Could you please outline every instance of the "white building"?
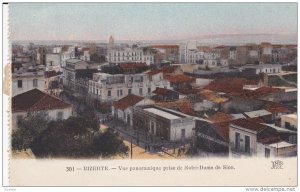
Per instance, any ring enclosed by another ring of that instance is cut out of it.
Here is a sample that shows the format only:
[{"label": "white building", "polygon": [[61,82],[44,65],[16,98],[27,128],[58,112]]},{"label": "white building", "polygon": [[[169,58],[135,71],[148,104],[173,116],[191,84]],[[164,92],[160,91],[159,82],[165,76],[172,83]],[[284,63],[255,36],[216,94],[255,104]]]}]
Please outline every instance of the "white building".
[{"label": "white building", "polygon": [[[132,62],[145,63],[148,65],[153,64],[154,62],[154,55],[150,52],[152,51],[143,50],[143,48],[122,48],[124,49],[119,48],[121,49],[109,49],[107,59],[109,63],[114,63],[119,64],[117,63]],[[148,49],[146,48],[144,48],[144,49]]]},{"label": "white building", "polygon": [[93,73],[93,80],[89,80],[89,95],[96,99],[106,102],[118,100],[129,94],[133,94],[145,97],[149,97],[152,96],[152,92],[158,87],[170,89],[170,82],[163,79],[158,78],[157,80],[155,79],[150,80],[148,74],[118,74],[114,75],[103,73]]},{"label": "white building", "polygon": [[144,106],[139,106],[134,109],[133,118],[133,128],[138,129],[146,130],[149,135],[156,136],[168,141],[182,141],[188,139],[192,137],[194,133],[193,131],[195,127],[195,122],[193,117],[176,111],[152,105],[148,105]]},{"label": "white building", "polygon": [[54,46],[53,51],[54,54],[58,54],[62,53],[62,47],[55,47]]},{"label": "white building", "polygon": [[61,53],[61,65],[62,67],[66,66],[66,61],[70,59],[75,59],[75,47],[68,47],[68,50]]},{"label": "white building", "polygon": [[38,89],[44,91],[45,89],[45,82],[44,71],[29,72],[27,71],[25,72],[20,72],[12,73],[12,82],[11,86],[12,90],[12,96],[14,96],[28,91],[34,89]]},{"label": "white building", "polygon": [[46,56],[46,70],[50,70],[61,71],[61,55],[58,53],[47,53]]},{"label": "white building", "polygon": [[80,57],[81,60],[86,61],[90,61],[90,54],[89,50],[84,50],[82,55]]},{"label": "white building", "polygon": [[29,112],[45,112],[47,113],[49,118],[55,120],[67,119],[68,118],[72,115],[72,108],[71,104],[65,102],[56,97],[55,97],[37,89],[34,89],[18,95],[13,97],[12,100],[12,130],[15,130],[17,127],[18,121],[27,116]]},{"label": "white building", "polygon": [[229,54],[229,59],[236,60],[237,58],[237,48],[235,47],[230,47]]},{"label": "white building", "polygon": [[[248,157],[252,156],[263,157],[289,156],[294,156],[298,150],[296,145],[283,140],[279,135],[284,131],[279,131],[274,128],[264,124],[257,123],[253,121],[246,119],[239,119],[232,122],[229,127],[229,138],[230,142],[229,151],[230,156],[235,157]],[[288,133],[288,130],[284,130],[285,133]]]},{"label": "white building", "polygon": [[228,60],[226,59],[221,59],[221,52],[213,49],[208,49],[204,51],[202,51],[198,50],[196,42],[189,42],[185,44],[181,44],[179,48],[180,54],[180,62],[188,64],[199,64],[199,67],[203,69],[206,68],[212,68],[227,67],[228,65]]},{"label": "white building", "polygon": [[277,64],[259,64],[261,65],[248,66],[244,68],[244,71],[250,72],[256,74],[264,73],[268,74],[272,74],[281,73],[282,71],[282,66]]}]

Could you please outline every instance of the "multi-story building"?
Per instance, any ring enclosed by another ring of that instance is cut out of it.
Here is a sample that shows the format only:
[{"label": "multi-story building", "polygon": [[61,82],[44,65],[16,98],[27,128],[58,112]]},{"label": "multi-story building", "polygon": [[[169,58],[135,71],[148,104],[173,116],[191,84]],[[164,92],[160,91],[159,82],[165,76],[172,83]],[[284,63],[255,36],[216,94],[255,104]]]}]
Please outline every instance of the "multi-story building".
[{"label": "multi-story building", "polygon": [[46,65],[46,57],[47,51],[46,47],[40,47],[38,48],[37,57],[37,63],[41,65]]},{"label": "multi-story building", "polygon": [[107,59],[109,63],[115,63],[115,64],[127,62],[131,62],[146,63],[147,65],[154,64],[154,56],[148,48],[121,48],[119,49],[112,49],[108,50],[108,55]]},{"label": "multi-story building", "polygon": [[117,74],[113,75],[105,73],[93,73],[93,79],[89,81],[89,95],[94,98],[101,101],[105,102],[109,102],[118,100],[124,97],[129,94],[133,94],[145,97],[149,97],[152,96],[152,92],[158,87],[170,89],[170,82],[163,79],[159,79],[155,80],[155,79],[150,80],[149,76],[146,74]]},{"label": "multi-story building", "polygon": [[267,42],[264,42],[260,44],[261,57],[261,61],[264,63],[271,63],[272,61],[272,56],[273,48],[272,44]]},{"label": "multi-story building", "polygon": [[70,59],[66,61],[66,65],[63,69],[63,84],[65,88],[72,91],[76,91],[77,94],[87,94],[88,92],[88,82],[91,78],[92,80],[93,73],[97,73],[98,69],[97,70],[98,65],[89,64],[86,62],[81,60],[75,59]]},{"label": "multi-story building", "polygon": [[12,73],[12,96],[14,96],[28,91],[36,88],[37,89],[44,91],[45,89],[45,83],[44,70],[31,67],[29,67],[33,69],[21,69]]},{"label": "multi-story building", "polygon": [[74,59],[76,58],[75,53],[75,47],[64,47],[64,49],[62,49],[61,56],[61,65],[62,67],[66,66],[66,61],[70,59]]},{"label": "multi-story building", "polygon": [[47,53],[46,56],[46,70],[53,70],[60,71],[61,69],[61,55],[58,53]]},{"label": "multi-story building", "polygon": [[211,69],[215,68],[226,67],[228,66],[228,53],[227,49],[219,47],[215,48],[206,47],[200,48],[198,49],[195,43],[189,44],[191,43],[186,43],[188,44],[182,45],[180,47],[180,61],[187,64],[199,64],[199,67],[203,69],[207,69],[207,68]]}]

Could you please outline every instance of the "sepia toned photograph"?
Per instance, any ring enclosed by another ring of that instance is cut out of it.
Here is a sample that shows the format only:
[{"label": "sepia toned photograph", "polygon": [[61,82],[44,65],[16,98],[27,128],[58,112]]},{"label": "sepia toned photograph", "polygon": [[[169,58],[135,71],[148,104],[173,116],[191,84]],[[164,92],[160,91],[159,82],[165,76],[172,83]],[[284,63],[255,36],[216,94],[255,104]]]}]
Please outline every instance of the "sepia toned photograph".
[{"label": "sepia toned photograph", "polygon": [[[7,127],[4,136],[8,138],[9,186],[277,186],[298,187],[297,166],[297,85],[298,3],[183,3],[175,2],[170,3],[13,3],[3,4],[3,8],[7,11],[8,59],[4,66],[3,94],[9,99],[2,101],[8,103]],[[186,184],[180,177],[191,178]],[[104,178],[101,182],[95,178]],[[267,181],[260,178],[269,177]],[[30,172],[31,177],[25,174]]]}]

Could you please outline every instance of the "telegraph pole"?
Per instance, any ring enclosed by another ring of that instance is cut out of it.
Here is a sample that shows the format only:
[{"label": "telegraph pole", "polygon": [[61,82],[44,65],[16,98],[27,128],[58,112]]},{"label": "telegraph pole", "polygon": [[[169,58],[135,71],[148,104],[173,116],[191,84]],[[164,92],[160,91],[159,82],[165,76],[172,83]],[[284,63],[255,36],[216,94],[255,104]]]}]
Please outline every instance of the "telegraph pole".
[{"label": "telegraph pole", "polygon": [[131,136],[131,142],[130,146],[131,150],[130,148],[131,154],[131,158],[132,160],[133,153],[132,148],[133,150],[132,138]]}]

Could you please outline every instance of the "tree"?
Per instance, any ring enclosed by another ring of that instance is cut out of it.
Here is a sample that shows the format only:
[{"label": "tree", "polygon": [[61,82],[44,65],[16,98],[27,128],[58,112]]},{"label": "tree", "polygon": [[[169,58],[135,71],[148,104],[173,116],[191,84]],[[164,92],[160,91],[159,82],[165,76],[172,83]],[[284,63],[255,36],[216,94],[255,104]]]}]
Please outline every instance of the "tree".
[{"label": "tree", "polygon": [[97,157],[101,156],[103,157],[107,157],[119,154],[127,154],[128,148],[124,144],[122,140],[114,133],[108,132],[103,133],[99,131],[99,124],[97,119],[86,116],[78,116],[74,117],[71,117],[68,119],[60,121],[52,121],[48,123],[48,128],[41,132],[39,136],[34,139],[30,144],[30,148],[31,148],[36,157],[40,158],[49,157],[69,157],[76,158]]},{"label": "tree", "polygon": [[25,150],[30,147],[31,143],[35,140],[35,138],[41,134],[47,127],[49,120],[48,116],[46,112],[30,112],[25,118],[20,120],[18,123],[18,128],[12,135],[12,149],[15,150]]},{"label": "tree", "polygon": [[97,134],[94,138],[93,144],[94,150],[95,152],[100,154],[104,157],[107,157],[112,156],[117,154],[124,155],[128,155],[128,150],[130,149],[126,146],[124,144],[121,138],[119,137],[114,133],[110,131],[107,131],[101,134]]}]

